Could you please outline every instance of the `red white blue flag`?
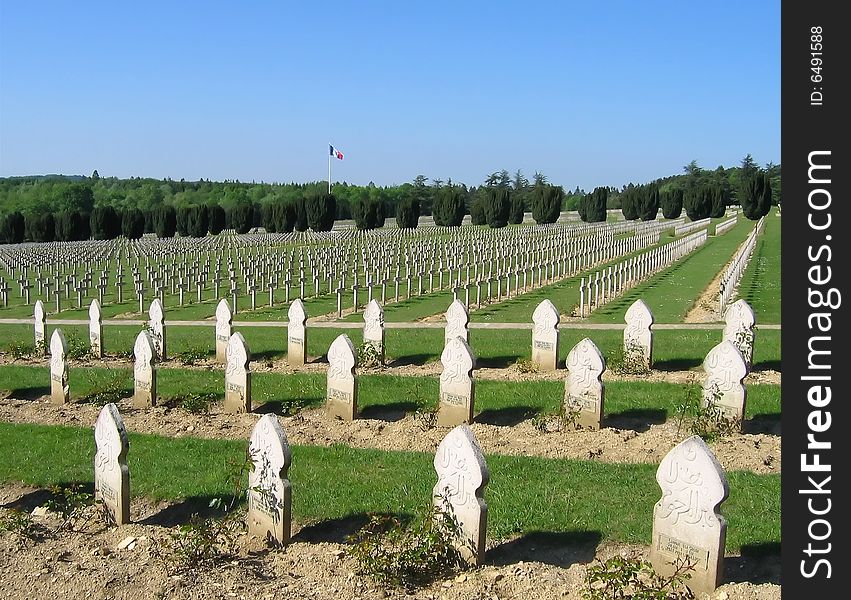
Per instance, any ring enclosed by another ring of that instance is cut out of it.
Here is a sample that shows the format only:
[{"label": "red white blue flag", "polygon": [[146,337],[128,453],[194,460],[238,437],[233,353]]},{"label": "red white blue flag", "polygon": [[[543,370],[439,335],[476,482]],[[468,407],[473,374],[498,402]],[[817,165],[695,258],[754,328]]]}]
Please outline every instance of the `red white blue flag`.
[{"label": "red white blue flag", "polygon": [[338,150],[331,145],[329,143],[329,148],[330,156],[331,156],[335,157],[340,160],[343,160],[343,153]]}]

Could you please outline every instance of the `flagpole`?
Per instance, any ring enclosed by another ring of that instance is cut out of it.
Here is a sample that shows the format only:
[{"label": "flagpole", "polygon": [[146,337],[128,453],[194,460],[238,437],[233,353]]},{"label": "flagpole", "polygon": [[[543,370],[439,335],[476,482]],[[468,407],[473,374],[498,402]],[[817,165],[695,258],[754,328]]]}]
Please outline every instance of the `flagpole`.
[{"label": "flagpole", "polygon": [[[331,155],[329,151],[328,160],[328,190],[329,196],[331,193]],[[331,146],[330,142],[329,144],[329,148]]]}]

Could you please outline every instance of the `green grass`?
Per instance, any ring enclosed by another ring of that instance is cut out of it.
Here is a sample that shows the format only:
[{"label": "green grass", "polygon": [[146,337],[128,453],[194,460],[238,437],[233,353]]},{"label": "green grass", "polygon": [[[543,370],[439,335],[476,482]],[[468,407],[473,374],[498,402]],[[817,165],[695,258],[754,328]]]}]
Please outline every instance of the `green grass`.
[{"label": "green grass", "polygon": [[[557,410],[563,400],[564,381],[509,381],[479,380],[476,384],[476,419],[503,425],[508,420],[518,421],[537,413]],[[635,416],[661,422],[676,415],[677,406],[685,400],[687,393],[698,394],[698,383],[691,386],[661,382],[641,382],[612,381],[606,383],[606,417]],[[359,408],[364,417],[387,409],[412,413],[420,404],[436,407],[439,384],[437,377],[407,377],[377,374],[361,374],[359,378]],[[254,373],[252,379],[252,393],[255,409],[269,402],[271,410],[280,414],[301,407],[318,407],[324,402],[326,379],[324,372],[287,374],[269,373]],[[223,398],[224,370],[158,369],[158,395],[162,398],[177,396],[189,390],[195,393],[211,393]],[[117,380],[122,385],[127,397],[132,396],[132,371],[128,369],[81,368],[70,369],[70,387],[72,399],[77,401]],[[2,365],[0,369],[0,389],[10,390],[17,397],[30,398],[49,393],[49,368],[18,365]],[[776,419],[780,413],[780,385],[750,385],[745,416]]]},{"label": "green grass", "polygon": [[[708,352],[721,341],[721,330],[658,330],[654,332],[654,363],[658,369],[683,370],[699,367]],[[481,367],[503,368],[531,355],[531,331],[473,329],[470,333],[470,343]],[[388,364],[423,364],[439,360],[444,346],[443,329],[386,329]],[[286,328],[282,327],[239,327],[256,362],[280,360],[286,356]],[[214,352],[214,331],[212,325],[206,328],[185,326],[167,328],[167,352],[171,357],[204,348],[212,358]],[[562,365],[571,348],[586,336],[591,338],[604,355],[610,356],[622,346],[623,335],[621,330],[562,329],[560,333],[559,360]],[[780,371],[780,330],[759,330],[756,334],[754,364],[757,369],[770,368]],[[362,341],[362,329],[308,328],[308,356],[321,357],[325,355],[332,341],[341,333],[346,333],[357,347]],[[104,326],[105,353],[130,356],[139,326]],[[0,352],[7,352],[14,343],[23,341],[33,344],[33,327],[25,324],[0,324]],[[87,339],[87,328],[83,326],[60,326],[67,338]],[[54,327],[48,322],[47,337]]]},{"label": "green grass", "polygon": [[[656,322],[663,323],[680,323],[698,298],[733,255],[753,227],[753,222],[741,217],[738,224],[722,236],[715,238],[711,237],[702,247],[680,260],[676,264],[652,277],[642,284],[631,289],[623,296],[599,308],[589,317],[589,321],[601,323],[612,322],[622,323],[626,312],[630,305],[640,298],[648,304]],[[763,322],[761,316],[757,313],[757,323]]]},{"label": "green grass", "polygon": [[757,314],[757,323],[780,323],[781,309],[781,219],[775,216],[775,211],[766,217],[763,231],[756,243],[752,257],[742,277],[738,291],[738,297],[745,299]]},{"label": "green grass", "polygon": [[[533,539],[545,536],[565,544],[607,540],[646,544],[650,542],[653,506],[661,493],[655,481],[655,465],[632,465],[522,457],[487,456],[490,480],[484,494],[488,507],[488,538],[497,541],[519,533]],[[341,520],[362,517],[369,512],[414,513],[429,503],[435,479],[431,454],[354,449],[343,446],[325,447],[295,446],[289,477],[293,486],[293,516],[298,525],[341,528]],[[199,502],[232,493],[229,477],[245,455],[246,441],[177,439],[131,433],[128,460],[131,476],[131,494],[159,500]],[[92,483],[93,442],[92,429],[0,423],[0,481],[17,481],[40,487],[73,482]],[[732,493],[721,509],[728,522],[727,552],[737,552],[744,546],[780,543],[780,476],[733,472],[727,474]]]}]

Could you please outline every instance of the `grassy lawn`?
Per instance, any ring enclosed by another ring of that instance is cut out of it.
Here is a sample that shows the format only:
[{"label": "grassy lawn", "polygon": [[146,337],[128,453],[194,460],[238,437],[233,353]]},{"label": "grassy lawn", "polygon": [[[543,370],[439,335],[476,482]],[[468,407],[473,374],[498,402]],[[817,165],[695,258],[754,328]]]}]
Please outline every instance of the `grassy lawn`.
[{"label": "grassy lawn", "polygon": [[[563,543],[609,540],[646,544],[650,542],[653,505],[662,494],[655,481],[656,465],[630,465],[495,455],[487,457],[491,481],[484,493],[488,506],[488,538],[499,540],[515,534],[531,536],[550,534]],[[304,526],[317,525],[340,526],[339,520],[362,517],[371,512],[414,514],[429,504],[435,479],[431,454],[354,449],[343,446],[319,447],[295,446],[289,477],[293,486],[293,512],[295,521]],[[230,478],[245,454],[247,441],[177,439],[131,433],[128,460],[131,476],[131,494],[159,500],[185,501],[192,506],[205,507],[211,498],[231,494]],[[37,486],[77,482],[91,485],[94,443],[91,428],[0,424],[0,481],[17,481]],[[727,474],[731,493],[721,510],[728,522],[727,552],[734,552],[745,546],[780,543],[780,476],[733,472]]]},{"label": "grassy lawn", "polygon": [[[657,369],[682,370],[700,367],[706,354],[721,341],[721,330],[658,330],[654,332],[654,363]],[[496,330],[474,329],[470,333],[470,342],[480,367],[503,368],[531,355],[531,330]],[[444,345],[443,328],[435,329],[386,329],[387,364],[422,364],[439,360]],[[286,328],[282,327],[238,327],[244,336],[254,361],[282,360],[286,355]],[[173,357],[188,353],[214,355],[214,332],[212,324],[206,328],[192,326],[167,328],[167,352]],[[562,364],[571,348],[586,336],[591,338],[605,356],[613,356],[622,345],[623,335],[621,330],[561,329],[558,357]],[[756,332],[754,368],[780,370],[780,330],[761,330]],[[357,347],[362,343],[362,329],[308,328],[308,356],[323,357],[336,336],[345,332]],[[130,356],[139,327],[106,325],[104,329],[105,351],[109,354]],[[0,352],[8,352],[16,343],[33,344],[33,329],[31,325],[17,324],[0,324]],[[71,346],[85,344],[88,335],[86,326],[61,326]],[[48,340],[54,326],[48,322],[47,334]]]},{"label": "grassy lawn", "polygon": [[775,211],[766,217],[763,231],[756,243],[753,254],[741,280],[738,291],[738,297],[746,300],[757,314],[757,323],[780,323],[781,309],[781,219],[775,216]]},{"label": "grassy lawn", "polygon": [[[564,381],[505,381],[481,380],[476,383],[476,418],[483,422],[504,423],[506,419],[522,420],[537,413],[557,410],[562,402],[564,391]],[[645,416],[649,421],[660,422],[676,416],[677,407],[685,401],[688,394],[698,397],[700,377],[694,385],[659,382],[640,382],[612,381],[606,383],[606,416]],[[361,374],[359,378],[359,408],[365,417],[382,408],[412,412],[420,406],[436,406],[439,386],[438,377],[407,377],[377,374]],[[270,373],[255,373],[252,378],[252,393],[255,409],[269,402],[272,411],[280,414],[303,407],[319,407],[324,402],[326,381],[325,372],[288,374]],[[160,368],[158,372],[158,393],[161,398],[169,398],[191,391],[197,393],[213,393],[220,399],[224,395],[224,370]],[[113,382],[122,388],[126,397],[132,395],[132,369],[74,368],[70,370],[70,386],[72,399],[78,400],[92,393],[104,390]],[[17,397],[30,398],[49,393],[49,368],[18,365],[2,365],[0,369],[0,389],[9,390]],[[745,417],[776,418],[780,415],[780,385],[750,385]]]},{"label": "grassy lawn", "polygon": [[[710,238],[705,245],[679,261],[671,267],[652,277],[642,284],[630,290],[623,296],[603,306],[592,314],[588,321],[601,323],[610,322],[623,322],[625,312],[633,302],[640,298],[647,303],[657,323],[677,323],[682,322],[686,314],[701,294],[731,258],[753,227],[753,222],[741,218],[736,226],[718,238]],[[763,322],[759,313],[756,322]]]}]

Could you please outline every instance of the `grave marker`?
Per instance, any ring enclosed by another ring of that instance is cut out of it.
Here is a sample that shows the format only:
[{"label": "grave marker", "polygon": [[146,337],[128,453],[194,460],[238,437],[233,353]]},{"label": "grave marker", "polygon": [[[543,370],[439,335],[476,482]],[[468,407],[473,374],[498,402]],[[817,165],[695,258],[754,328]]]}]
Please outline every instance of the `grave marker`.
[{"label": "grave marker", "polygon": [[232,315],[227,300],[223,299],[218,303],[215,313],[216,319],[215,333],[216,351],[216,361],[222,363],[226,363],[226,349],[232,333]]},{"label": "grave marker", "polygon": [[68,373],[68,369],[66,359],[68,348],[67,342],[62,330],[58,328],[53,331],[50,342],[50,369],[51,391],[51,403],[56,404],[64,404],[70,402],[70,395]]},{"label": "grave marker", "polygon": [[166,342],[164,313],[163,304],[159,298],[155,298],[150,304],[149,309],[149,327],[158,359],[161,360],[166,360]]},{"label": "grave marker", "polygon": [[461,337],[464,341],[469,343],[469,334],[468,330],[469,314],[467,309],[463,302],[457,299],[450,304],[445,316],[446,320],[445,333],[445,345],[457,337]]},{"label": "grave marker", "polygon": [[103,347],[103,329],[100,303],[97,299],[93,299],[89,308],[89,328],[90,350],[93,357],[98,358],[103,358],[104,354]]},{"label": "grave marker", "polygon": [[291,367],[303,366],[306,362],[307,334],[306,324],[307,316],[305,308],[301,298],[297,298],[291,305],[288,311],[288,352],[287,356],[288,362]]},{"label": "grave marker", "polygon": [[224,411],[233,413],[250,412],[252,408],[251,389],[251,374],[249,368],[250,354],[242,333],[234,332],[230,338],[226,350],[225,391]]},{"label": "grave marker", "polygon": [[652,542],[649,559],[655,571],[662,576],[669,576],[675,571],[675,562],[684,560],[695,567],[685,584],[695,593],[712,593],[722,582],[727,523],[718,509],[729,495],[729,486],[723,469],[705,442],[699,436],[692,436],[674,447],[662,460],[657,471],[656,479],[664,494],[654,507]]},{"label": "grave marker", "polygon": [[475,383],[472,374],[476,359],[470,347],[464,339],[459,336],[447,342],[441,356],[441,361],[443,369],[440,379],[440,391],[437,421],[438,426],[455,426],[459,424],[472,422],[474,409]]},{"label": "grave marker", "polygon": [[278,420],[277,415],[267,414],[260,418],[252,430],[249,446],[249,454],[254,465],[249,477],[247,497],[248,503],[247,522],[249,535],[261,537],[278,545],[286,544],[291,538],[291,485],[287,477],[291,461],[291,453],[285,433]]},{"label": "grave marker", "polygon": [[364,310],[363,317],[364,321],[363,340],[365,344],[369,344],[375,349],[378,354],[380,364],[383,365],[385,357],[385,338],[384,315],[383,309],[375,299],[371,299]]},{"label": "grave marker", "polygon": [[34,309],[34,342],[36,353],[43,356],[47,350],[45,341],[46,317],[43,303],[40,299],[36,301]]},{"label": "grave marker", "polygon": [[573,427],[600,429],[603,415],[604,393],[604,386],[602,380],[602,375],[606,368],[605,360],[596,345],[587,337],[577,343],[567,356],[566,365],[569,372],[565,384],[564,409],[566,414],[571,415]]},{"label": "grave marker", "polygon": [[130,480],[127,459],[129,444],[123,421],[115,404],[110,402],[100,411],[94,430],[96,449],[94,460],[94,481],[95,499],[101,501],[116,525],[130,524]]},{"label": "grave marker", "polygon": [[746,392],[743,380],[748,374],[747,364],[738,348],[731,341],[723,341],[712,349],[707,355],[704,361],[703,366],[706,376],[703,387],[703,407],[707,407],[710,403],[718,408],[726,418],[741,422],[745,415]]},{"label": "grave marker", "polygon": [[134,345],[134,387],[133,406],[137,408],[145,408],[157,405],[157,375],[155,366],[156,358],[156,349],[153,337],[148,330],[142,330],[137,336]]},{"label": "grave marker", "polygon": [[558,311],[550,300],[544,299],[536,308],[532,316],[533,323],[532,334],[532,361],[540,370],[552,371],[557,369],[557,361],[559,336],[558,325],[560,318]]},{"label": "grave marker", "polygon": [[471,564],[478,565],[482,564],[485,555],[487,520],[487,505],[483,498],[484,489],[489,481],[489,472],[481,449],[473,433],[468,426],[463,424],[457,426],[448,433],[438,446],[434,460],[434,467],[437,473],[438,480],[433,490],[434,504],[437,508],[452,515],[459,525],[459,537],[456,541],[456,546],[464,560]]},{"label": "grave marker", "polygon": [[654,321],[651,311],[643,300],[638,299],[630,306],[625,315],[626,326],[624,330],[623,353],[625,366],[631,367],[635,370],[647,371],[652,367],[652,346],[653,338],[652,325]]},{"label": "grave marker", "polygon": [[724,316],[725,322],[722,339],[732,342],[740,351],[749,369],[751,368],[752,363],[755,335],[755,313],[745,300],[741,299],[728,306]]},{"label": "grave marker", "polygon": [[357,382],[355,370],[357,362],[356,349],[346,334],[341,334],[332,343],[327,354],[329,365],[327,373],[326,396],[327,409],[330,416],[340,418],[344,420],[352,420],[357,417],[358,412],[357,403]]}]

